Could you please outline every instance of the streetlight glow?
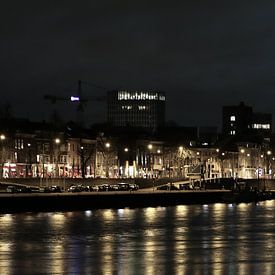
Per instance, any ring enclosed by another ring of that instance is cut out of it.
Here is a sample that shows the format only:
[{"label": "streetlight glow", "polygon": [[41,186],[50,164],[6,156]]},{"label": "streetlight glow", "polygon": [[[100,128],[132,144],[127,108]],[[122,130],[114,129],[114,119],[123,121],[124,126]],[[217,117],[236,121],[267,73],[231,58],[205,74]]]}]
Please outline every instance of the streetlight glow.
[{"label": "streetlight glow", "polygon": [[1,134],[0,137],[1,140],[5,140],[6,136],[5,138],[5,135]]},{"label": "streetlight glow", "polygon": [[60,139],[58,138],[56,138],[55,141],[56,144],[59,144],[60,143]]},{"label": "streetlight glow", "polygon": [[148,148],[150,151],[153,147],[153,145],[151,144],[150,145],[149,143]]},{"label": "streetlight glow", "polygon": [[108,141],[105,145],[106,148],[109,148],[111,146],[109,142]]}]

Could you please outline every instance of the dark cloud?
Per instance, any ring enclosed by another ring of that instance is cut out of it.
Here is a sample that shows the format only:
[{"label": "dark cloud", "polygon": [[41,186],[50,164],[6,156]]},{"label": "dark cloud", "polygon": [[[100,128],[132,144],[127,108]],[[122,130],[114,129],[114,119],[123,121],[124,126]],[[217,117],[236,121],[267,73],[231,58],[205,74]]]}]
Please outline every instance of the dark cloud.
[{"label": "dark cloud", "polygon": [[[53,106],[43,100],[43,94],[52,92],[62,95],[68,93],[67,87],[73,86],[79,79],[86,80],[109,89],[121,88],[138,89],[158,89],[167,92],[167,117],[185,125],[214,125],[220,123],[221,107],[226,104],[236,104],[240,101],[244,101],[253,106],[256,110],[274,112],[273,104],[274,82],[275,33],[274,29],[275,19],[275,2],[268,0],[263,3],[256,1],[174,1],[170,2],[164,1],[19,1],[13,0],[1,4],[0,19],[0,62],[1,66],[0,87],[3,102],[8,100],[12,102],[15,110],[19,115],[41,118],[46,118],[47,114]],[[87,109],[88,120],[104,119],[105,111],[98,105],[90,103]],[[94,87],[85,91],[86,95],[106,92]],[[60,104],[62,110],[67,109],[66,104]]]}]

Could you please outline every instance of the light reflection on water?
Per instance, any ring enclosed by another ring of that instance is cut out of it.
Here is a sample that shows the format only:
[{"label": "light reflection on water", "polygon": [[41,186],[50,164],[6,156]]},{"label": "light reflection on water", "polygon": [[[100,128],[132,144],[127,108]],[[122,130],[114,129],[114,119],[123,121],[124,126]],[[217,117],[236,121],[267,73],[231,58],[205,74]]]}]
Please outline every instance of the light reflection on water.
[{"label": "light reflection on water", "polygon": [[79,212],[35,213],[0,215],[0,274],[149,274],[267,274],[271,274],[275,267],[273,260],[275,256],[275,222],[274,211],[275,201],[268,201],[257,204],[238,204],[186,205],[171,207],[155,207],[157,208],[90,210]]}]

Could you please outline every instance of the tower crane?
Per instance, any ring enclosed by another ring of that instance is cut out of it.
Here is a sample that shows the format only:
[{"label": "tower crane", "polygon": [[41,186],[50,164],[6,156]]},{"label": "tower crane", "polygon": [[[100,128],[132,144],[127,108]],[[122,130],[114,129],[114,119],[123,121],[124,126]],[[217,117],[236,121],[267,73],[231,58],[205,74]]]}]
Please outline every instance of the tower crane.
[{"label": "tower crane", "polygon": [[79,121],[77,122],[81,122],[84,110],[85,104],[90,101],[96,101],[101,102],[106,100],[106,96],[94,96],[86,98],[82,97],[82,83],[79,79],[78,84],[77,94],[66,97],[59,96],[50,94],[45,94],[44,97],[45,100],[49,100],[52,104],[54,104],[58,101],[66,101],[74,103],[78,104],[77,105],[77,116]]}]

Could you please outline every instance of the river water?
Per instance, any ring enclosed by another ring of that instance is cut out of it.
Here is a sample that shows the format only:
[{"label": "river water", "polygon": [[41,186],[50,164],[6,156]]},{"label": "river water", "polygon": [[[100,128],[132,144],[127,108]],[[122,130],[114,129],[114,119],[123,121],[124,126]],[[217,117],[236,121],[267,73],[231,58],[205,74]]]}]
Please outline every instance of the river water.
[{"label": "river water", "polygon": [[0,274],[149,274],[262,274],[275,274],[275,201],[271,200],[255,204],[238,204],[184,205],[169,207],[129,209],[114,209],[73,212],[6,214],[0,215]]}]

